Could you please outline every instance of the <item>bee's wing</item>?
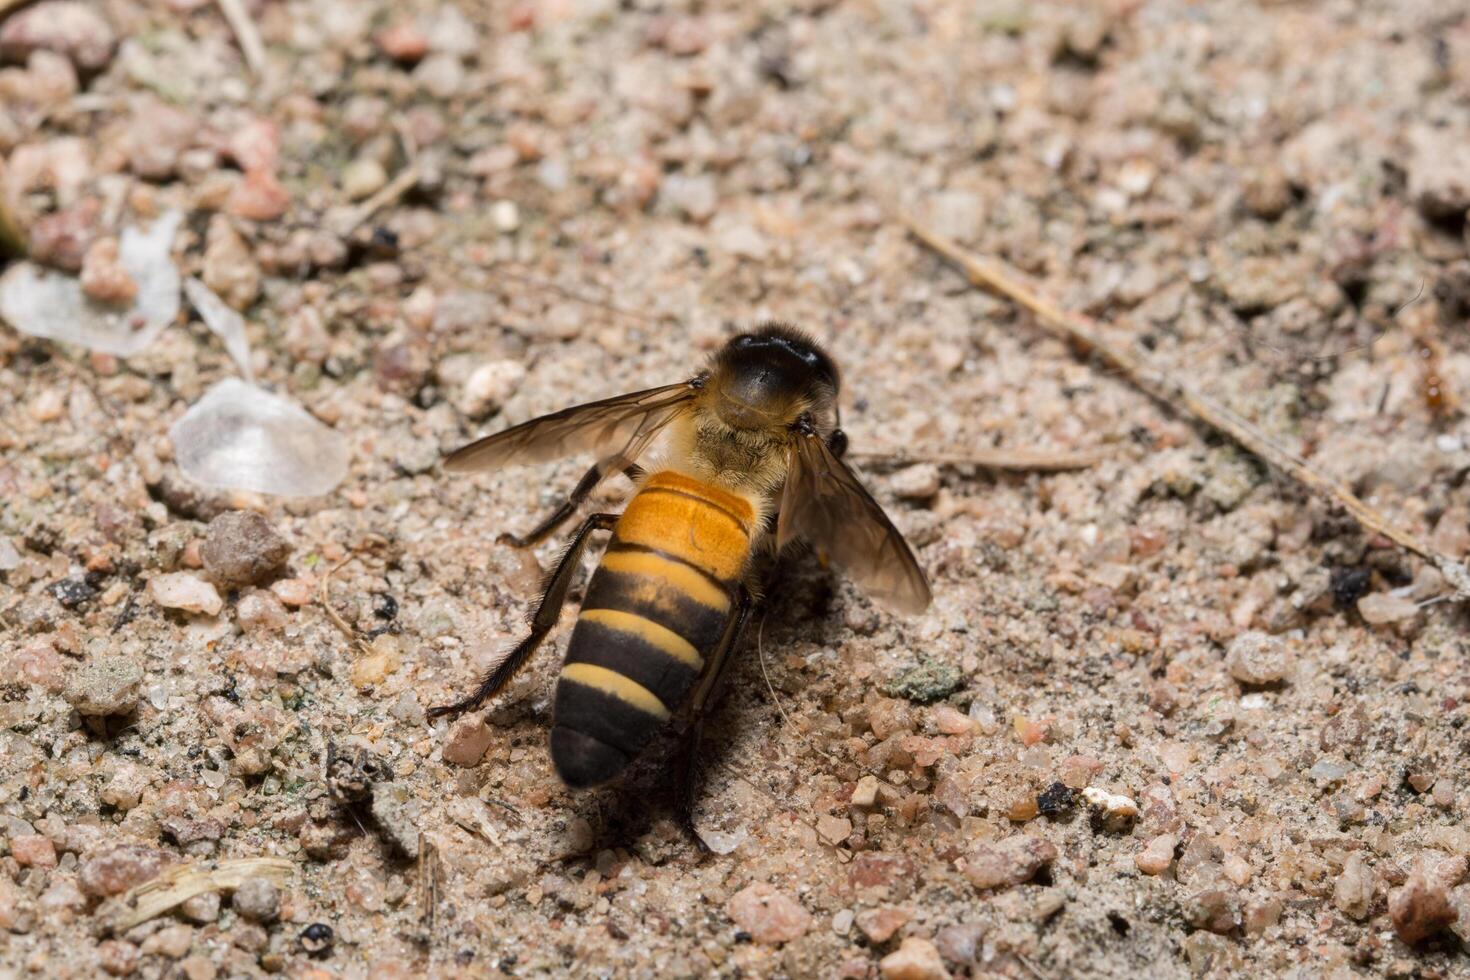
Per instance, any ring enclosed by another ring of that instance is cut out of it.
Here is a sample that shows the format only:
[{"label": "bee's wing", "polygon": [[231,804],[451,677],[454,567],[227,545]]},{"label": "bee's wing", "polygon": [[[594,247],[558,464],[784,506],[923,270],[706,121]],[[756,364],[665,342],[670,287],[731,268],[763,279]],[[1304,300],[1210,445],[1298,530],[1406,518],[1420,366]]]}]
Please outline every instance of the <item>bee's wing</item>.
[{"label": "bee's wing", "polygon": [[807,540],[822,559],[839,567],[878,604],[900,614],[919,614],[930,604],[931,594],[926,576],[902,535],[848,467],[833,454],[822,439],[814,435],[801,438],[790,452],[788,473],[781,499],[777,533],[778,549],[797,537]]},{"label": "bee's wing", "polygon": [[453,452],[443,463],[448,472],[473,472],[506,465],[542,462],[574,454],[594,452],[600,457],[623,454],[631,464],[662,427],[688,408],[699,388],[691,381],[621,395],[548,414],[478,440]]}]

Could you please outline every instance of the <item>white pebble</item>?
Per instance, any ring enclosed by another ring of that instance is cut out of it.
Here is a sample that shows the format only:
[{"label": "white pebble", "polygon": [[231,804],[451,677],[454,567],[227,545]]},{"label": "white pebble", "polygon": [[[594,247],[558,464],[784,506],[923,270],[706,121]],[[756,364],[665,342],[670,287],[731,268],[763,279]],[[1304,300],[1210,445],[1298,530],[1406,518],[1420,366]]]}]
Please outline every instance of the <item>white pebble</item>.
[{"label": "white pebble", "polygon": [[1390,624],[1413,618],[1419,611],[1418,604],[1410,598],[1389,593],[1374,593],[1361,597],[1357,603],[1358,611],[1364,621],[1371,625]]},{"label": "white pebble", "polygon": [[1231,676],[1242,683],[1258,685],[1273,683],[1282,679],[1287,671],[1287,657],[1285,644],[1274,636],[1258,631],[1249,631],[1236,637],[1231,644],[1226,657],[1226,666]]},{"label": "white pebble", "polygon": [[1096,786],[1088,786],[1082,790],[1082,797],[1094,811],[1096,823],[1111,832],[1123,832],[1130,828],[1139,815],[1138,804],[1131,798],[1121,794],[1116,794]]},{"label": "white pebble", "polygon": [[495,201],[491,209],[491,218],[497,230],[503,233],[513,233],[520,227],[521,219],[518,206],[514,201],[503,199]]},{"label": "white pebble", "polygon": [[179,572],[159,575],[151,579],[148,586],[150,595],[159,606],[212,616],[217,615],[222,607],[222,599],[212,584],[192,574]]},{"label": "white pebble", "polygon": [[495,360],[481,365],[474,370],[466,381],[457,405],[464,414],[477,417],[486,415],[502,406],[518,389],[527,374],[520,362],[510,360]]},{"label": "white pebble", "polygon": [[384,167],[376,160],[369,158],[359,158],[349,163],[342,173],[341,183],[344,194],[351,200],[359,200],[369,197],[384,186],[388,179]]}]

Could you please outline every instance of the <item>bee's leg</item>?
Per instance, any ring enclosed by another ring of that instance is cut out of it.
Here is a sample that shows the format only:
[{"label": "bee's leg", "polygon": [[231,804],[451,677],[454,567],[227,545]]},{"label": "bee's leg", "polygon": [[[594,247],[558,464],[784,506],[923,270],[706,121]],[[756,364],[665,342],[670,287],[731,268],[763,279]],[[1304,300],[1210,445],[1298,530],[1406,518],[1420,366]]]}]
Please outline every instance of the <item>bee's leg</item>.
[{"label": "bee's leg", "polygon": [[528,533],[522,536],[507,533],[500,536],[500,540],[519,548],[527,548],[538,544],[575,513],[591,492],[606,476],[619,468],[635,481],[643,474],[641,468],[620,456],[614,456],[601,460],[592,466],[582,478],[565,501],[560,504],[555,511]]},{"label": "bee's leg", "polygon": [[738,592],[735,612],[715,649],[708,659],[708,665],[690,701],[689,710],[690,726],[680,758],[680,816],[684,829],[702,851],[708,851],[708,847],[695,831],[693,816],[699,782],[699,752],[704,724],[729,665],[733,659],[730,655],[738,642],[754,605],[750,592],[742,584]]},{"label": "bee's leg", "polygon": [[591,533],[600,530],[610,530],[618,519],[618,514],[601,513],[591,515],[582,523],[562,557],[548,579],[543,596],[531,620],[529,633],[498,666],[487,675],[474,693],[460,701],[430,709],[427,713],[430,718],[446,715],[454,715],[478,708],[501,690],[524,664],[557,622],[571,583]]}]

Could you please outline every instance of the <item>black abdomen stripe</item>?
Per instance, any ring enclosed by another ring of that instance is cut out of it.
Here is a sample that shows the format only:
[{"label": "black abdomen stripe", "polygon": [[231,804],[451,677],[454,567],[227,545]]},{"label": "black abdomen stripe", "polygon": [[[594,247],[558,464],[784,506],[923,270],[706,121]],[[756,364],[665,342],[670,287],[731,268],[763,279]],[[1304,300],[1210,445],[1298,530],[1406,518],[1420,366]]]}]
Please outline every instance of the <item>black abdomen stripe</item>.
[{"label": "black abdomen stripe", "polygon": [[566,657],[566,664],[591,664],[614,672],[646,689],[669,711],[678,707],[684,696],[697,678],[702,664],[670,656],[637,634],[618,630],[601,619],[595,617],[583,619],[578,623]]}]

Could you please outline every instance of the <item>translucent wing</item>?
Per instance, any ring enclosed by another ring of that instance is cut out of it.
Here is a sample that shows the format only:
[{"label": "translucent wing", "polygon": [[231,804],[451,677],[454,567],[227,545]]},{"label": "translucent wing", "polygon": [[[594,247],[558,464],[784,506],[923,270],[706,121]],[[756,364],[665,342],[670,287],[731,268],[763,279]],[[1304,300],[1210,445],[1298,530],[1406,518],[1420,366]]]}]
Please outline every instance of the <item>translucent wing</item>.
[{"label": "translucent wing", "polygon": [[624,455],[631,463],[664,426],[687,408],[699,389],[692,381],[626,394],[548,414],[478,440],[452,453],[444,462],[448,472],[473,472],[500,466],[541,462],[575,454],[594,453],[601,457]]},{"label": "translucent wing", "polygon": [[777,534],[778,548],[798,537],[808,541],[821,558],[839,567],[877,603],[894,612],[915,615],[930,604],[931,592],[925,575],[904,538],[853,473],[817,436],[802,437],[790,452],[788,473],[781,500]]}]

